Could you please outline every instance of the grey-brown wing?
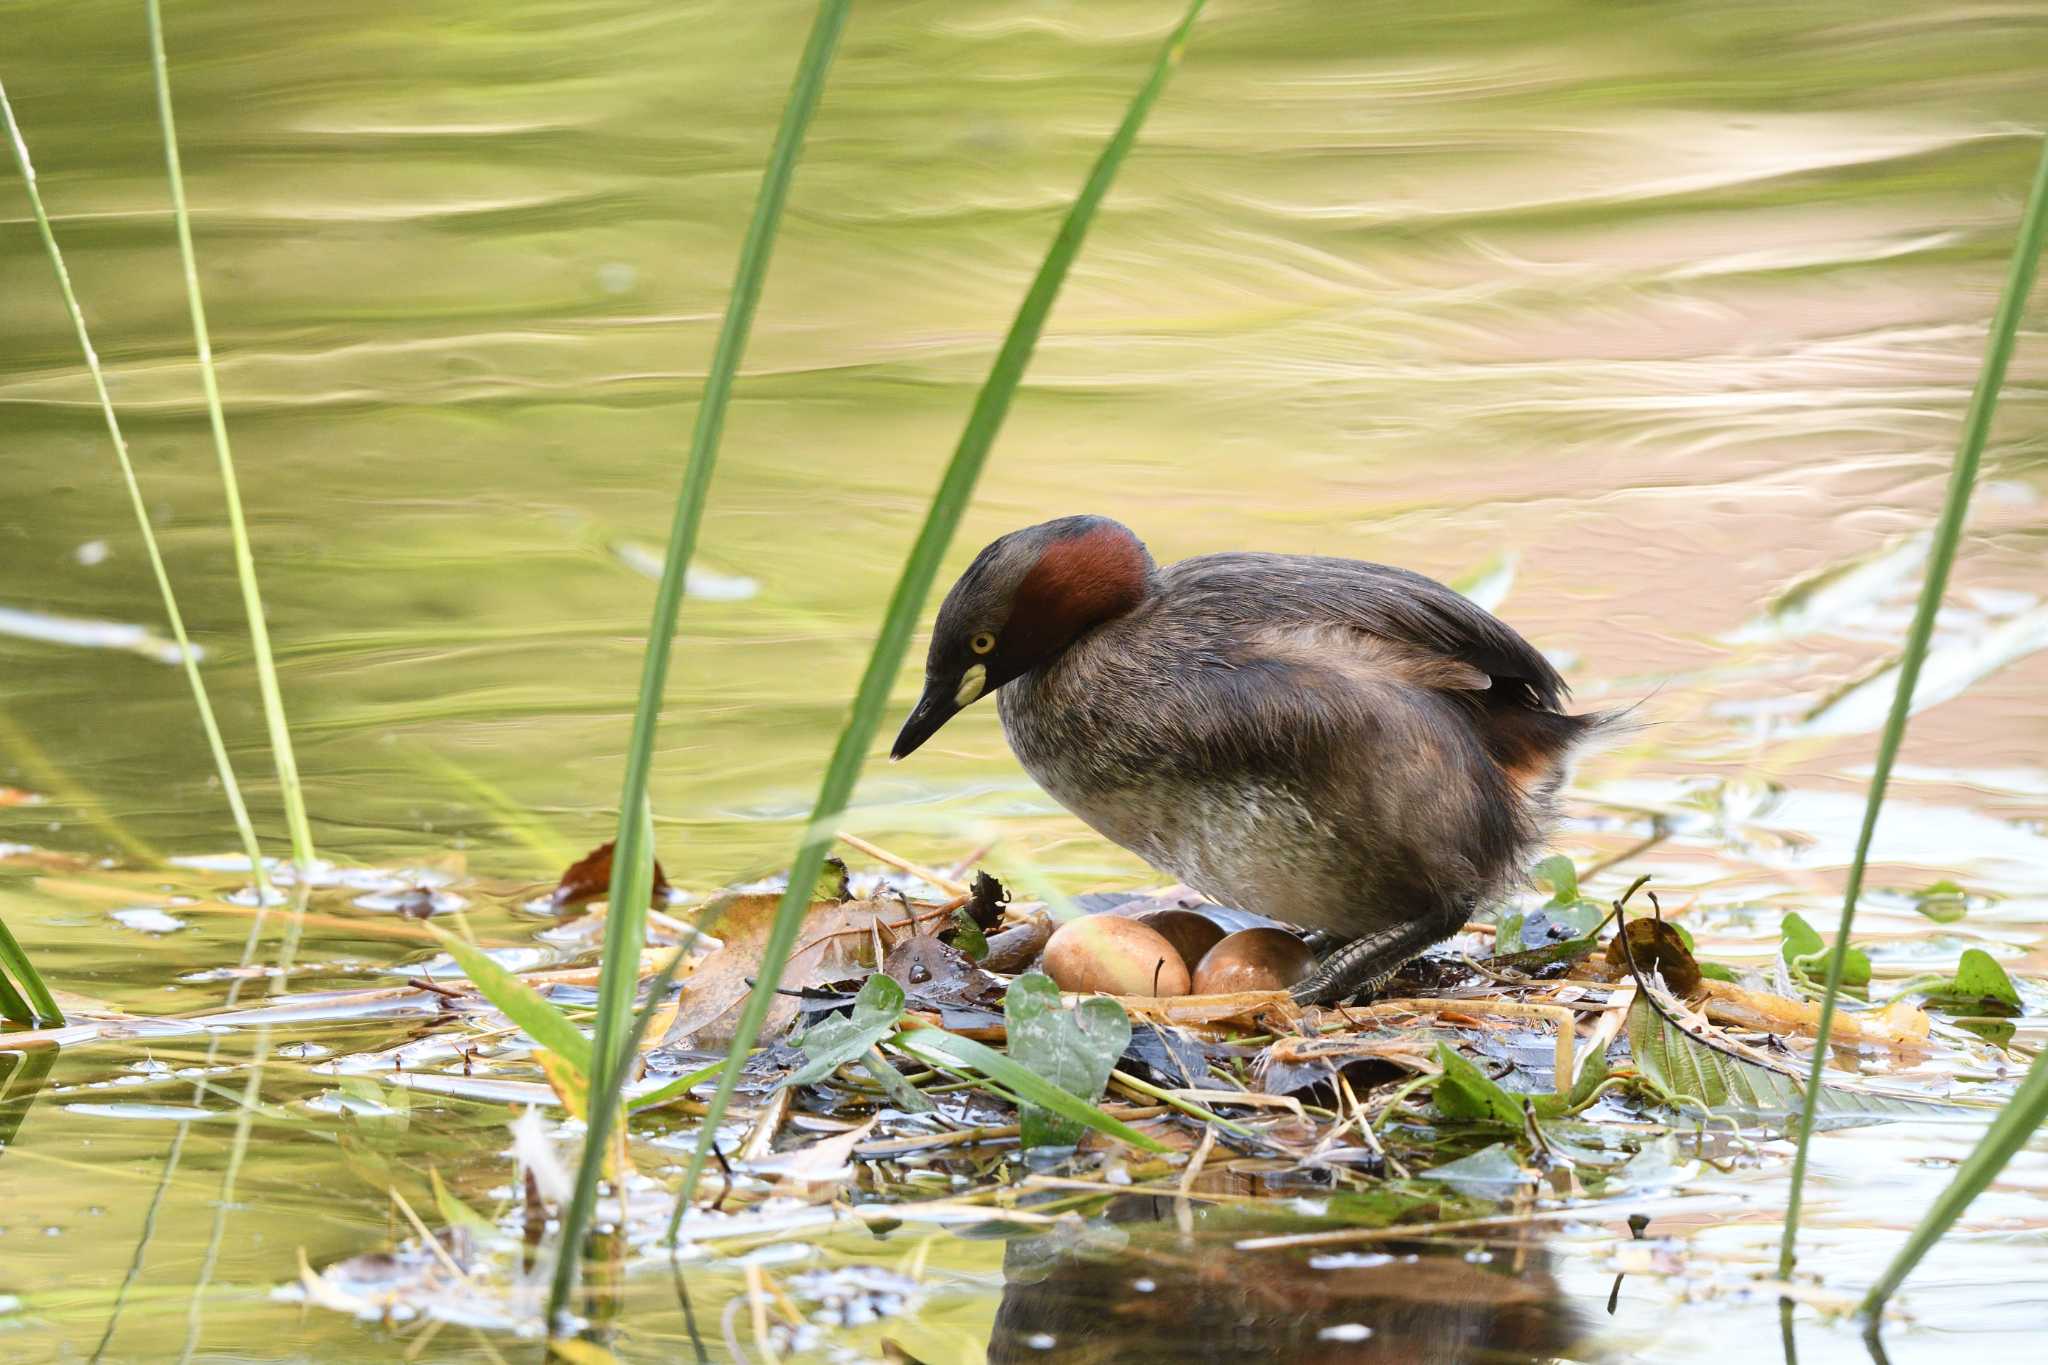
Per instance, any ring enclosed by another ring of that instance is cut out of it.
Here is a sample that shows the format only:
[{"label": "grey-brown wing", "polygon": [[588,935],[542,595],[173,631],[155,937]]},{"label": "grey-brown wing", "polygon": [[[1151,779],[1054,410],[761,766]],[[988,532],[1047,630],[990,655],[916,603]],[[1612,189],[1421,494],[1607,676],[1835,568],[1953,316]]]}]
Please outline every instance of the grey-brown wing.
[{"label": "grey-brown wing", "polygon": [[1302,626],[1342,626],[1411,649],[1423,650],[1483,672],[1495,684],[1524,685],[1530,702],[1544,710],[1558,710],[1569,693],[1568,686],[1547,659],[1523,637],[1481,607],[1441,583],[1405,569],[1358,560],[1272,554],[1238,553],[1205,556],[1176,563],[1164,572],[1169,591],[1187,604],[1241,621],[1247,628],[1282,622]]}]

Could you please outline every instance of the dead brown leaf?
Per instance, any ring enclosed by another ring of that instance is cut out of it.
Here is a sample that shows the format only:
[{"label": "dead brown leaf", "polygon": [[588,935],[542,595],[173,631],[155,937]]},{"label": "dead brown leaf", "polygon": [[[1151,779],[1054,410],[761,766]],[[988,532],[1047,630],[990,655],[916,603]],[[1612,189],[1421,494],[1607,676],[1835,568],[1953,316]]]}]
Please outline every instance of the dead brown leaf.
[{"label": "dead brown leaf", "polygon": [[1628,921],[1608,945],[1606,955],[1609,966],[1625,971],[1631,958],[1637,970],[1645,974],[1661,972],[1670,991],[1680,999],[1692,999],[1698,994],[1703,978],[1696,961],[1677,929],[1657,918],[1642,918]]},{"label": "dead brown leaf", "polygon": [[914,934],[895,943],[887,949],[883,970],[903,986],[911,1003],[924,1008],[1000,1008],[1004,988],[961,951],[928,934]]},{"label": "dead brown leaf", "polygon": [[[719,1048],[729,1043],[742,1005],[760,968],[762,955],[780,896],[775,894],[738,895],[707,908],[706,931],[722,939],[722,946],[701,962],[685,983],[675,1021],[662,1039],[664,1047],[686,1042],[700,1048]],[[901,923],[904,911],[899,903],[868,900],[814,902],[799,933],[796,947],[777,982],[782,989],[793,991],[844,980],[874,969],[871,946],[876,924]],[[770,1008],[761,1035],[763,1041],[781,1037],[794,1021],[799,1007],[794,999],[782,995]]]},{"label": "dead brown leaf", "polygon": [[[611,887],[614,841],[607,841],[567,869],[551,896],[552,907],[558,911],[608,896]],[[653,867],[651,906],[658,907],[667,903],[671,889],[658,859]]]}]

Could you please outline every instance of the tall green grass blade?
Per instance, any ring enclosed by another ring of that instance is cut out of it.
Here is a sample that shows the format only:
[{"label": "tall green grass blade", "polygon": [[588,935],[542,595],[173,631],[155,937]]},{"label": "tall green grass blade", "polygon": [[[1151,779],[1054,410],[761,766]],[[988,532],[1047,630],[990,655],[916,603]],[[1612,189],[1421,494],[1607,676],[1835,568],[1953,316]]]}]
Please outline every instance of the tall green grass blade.
[{"label": "tall green grass blade", "polygon": [[[738,1021],[729,1052],[742,1058],[756,1041],[783,966],[794,946],[815,880],[873,738],[924,604],[1060,288],[1103,199],[1180,57],[1205,0],[1194,0],[1164,46],[1066,216],[1019,309],[981,391],[892,596],[879,635],[828,768],[765,945],[757,983]],[[691,1205],[719,1125],[734,1092],[740,1067],[726,1070],[709,1108],[685,1174],[669,1233],[670,1245],[676,1242],[683,1210]]]},{"label": "tall green grass blade", "polygon": [[615,880],[637,876],[642,862],[650,865],[649,879],[637,894],[623,894],[616,883],[610,893],[594,1045],[599,1073],[594,1079],[592,1110],[574,1198],[563,1216],[562,1243],[550,1294],[549,1325],[558,1324],[576,1278],[609,1128],[630,1058],[626,1050],[651,876],[651,822],[644,819],[658,718],[665,692],[673,637],[734,380],[760,297],[789,186],[848,12],[850,0],[821,0],[794,78],[740,254],[732,292],[699,405],[683,481],[674,512],[643,663],[641,687],[626,760],[614,857]]},{"label": "tall green grass blade", "polygon": [[147,0],[151,60],[184,281],[205,399],[222,481],[237,574],[250,631],[262,704],[296,864],[302,870],[314,861],[314,847],[295,756],[284,711],[224,417],[200,287],[172,109],[159,0]]},{"label": "tall green grass blade", "polygon": [[2006,285],[1989,332],[1985,363],[1971,400],[1929,557],[1927,574],[1902,654],[1897,688],[1880,743],[1863,818],[1849,871],[1839,923],[1828,961],[1827,976],[1798,1127],[1779,1262],[1779,1277],[1789,1279],[1794,1267],[1806,1169],[1834,1012],[1849,954],[1851,930],[1863,882],[1866,861],[1937,614],[1956,552],[1981,456],[2014,345],[2018,323],[2033,285],[2048,221],[2048,139],[2043,148],[2023,215]]},{"label": "tall green grass blade", "polygon": [[0,82],[0,108],[38,230],[92,380],[131,507],[200,718],[214,764],[252,871],[260,903],[267,898],[267,880],[252,822],[237,781],[173,591],[96,352],[40,194],[36,173],[4,87]]},{"label": "tall green grass blade", "polygon": [[[65,1018],[36,968],[4,922],[0,919],[0,975],[11,976],[19,988],[19,996],[9,990],[8,1014],[24,1024],[37,1022],[54,1027],[65,1025]],[[14,1003],[24,996],[25,1002],[34,1018],[21,1020],[13,1013]]]},{"label": "tall green grass blade", "polygon": [[34,1010],[29,1003],[15,988],[9,978],[9,974],[4,968],[0,968],[0,1019],[27,1027],[34,1027],[37,1022]]},{"label": "tall green grass blade", "polygon": [[1859,1311],[1874,1324],[1886,1301],[1977,1195],[1984,1190],[2019,1150],[2048,1122],[2048,1053],[2036,1058],[2023,1082],[1995,1119],[1971,1154],[1960,1164],[1950,1182],[1862,1302]]}]

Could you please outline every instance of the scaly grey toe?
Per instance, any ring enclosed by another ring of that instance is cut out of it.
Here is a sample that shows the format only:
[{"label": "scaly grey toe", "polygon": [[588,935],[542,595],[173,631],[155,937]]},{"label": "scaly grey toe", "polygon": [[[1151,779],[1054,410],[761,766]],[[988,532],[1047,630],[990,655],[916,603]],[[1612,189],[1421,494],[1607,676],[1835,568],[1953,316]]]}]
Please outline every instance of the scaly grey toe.
[{"label": "scaly grey toe", "polygon": [[1319,964],[1312,974],[1291,989],[1291,995],[1300,1004],[1330,1004],[1356,993],[1376,990],[1404,964],[1444,936],[1432,922],[1409,921],[1344,944]]}]

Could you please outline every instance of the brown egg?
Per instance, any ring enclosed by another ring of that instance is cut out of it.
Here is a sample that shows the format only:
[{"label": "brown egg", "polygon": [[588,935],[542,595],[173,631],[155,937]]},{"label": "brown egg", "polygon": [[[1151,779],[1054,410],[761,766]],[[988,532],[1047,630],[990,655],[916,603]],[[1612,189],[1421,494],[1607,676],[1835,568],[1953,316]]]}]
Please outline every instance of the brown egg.
[{"label": "brown egg", "polygon": [[1207,916],[1197,911],[1178,908],[1164,908],[1147,911],[1132,918],[1157,931],[1174,947],[1186,964],[1198,963],[1209,950],[1226,935],[1226,930]]},{"label": "brown egg", "polygon": [[1061,924],[1047,943],[1041,965],[1045,973],[1065,992],[1150,996],[1179,996],[1189,993],[1189,973],[1185,962],[1167,939],[1157,931],[1133,919],[1098,913]]},{"label": "brown egg", "polygon": [[1192,993],[1199,995],[1288,989],[1308,976],[1317,963],[1313,952],[1298,936],[1278,928],[1264,927],[1240,930],[1224,937],[1201,958],[1193,974]]}]

